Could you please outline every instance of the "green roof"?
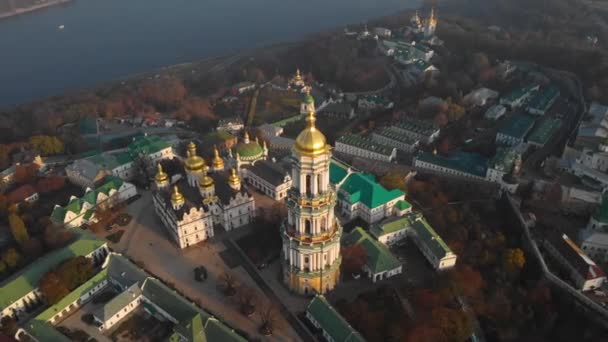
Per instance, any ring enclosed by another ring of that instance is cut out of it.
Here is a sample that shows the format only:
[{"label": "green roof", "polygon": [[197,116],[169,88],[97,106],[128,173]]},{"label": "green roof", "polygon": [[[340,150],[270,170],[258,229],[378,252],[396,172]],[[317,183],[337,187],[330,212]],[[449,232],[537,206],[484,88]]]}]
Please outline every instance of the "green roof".
[{"label": "green roof", "polygon": [[394,149],[385,145],[374,142],[371,140],[358,135],[349,135],[340,136],[340,138],[336,141],[344,144],[357,147],[363,149],[377,153],[387,156],[391,155]]},{"label": "green roof", "polygon": [[548,110],[560,93],[558,88],[554,85],[550,85],[542,91],[537,94],[534,98],[532,98],[528,104],[528,111],[529,109],[545,112]]},{"label": "green roof", "polygon": [[345,246],[360,245],[365,249],[367,258],[366,259],[366,264],[373,274],[389,271],[398,268],[401,264],[392,254],[388,248],[369,235],[367,232],[360,227],[356,227],[355,229],[343,237],[343,243]]},{"label": "green roof", "polygon": [[407,144],[412,145],[416,143],[416,139],[414,139],[409,136],[405,135],[397,129],[390,127],[385,127],[377,129],[372,133],[398,142]]},{"label": "green roof", "polygon": [[409,209],[412,207],[410,203],[404,200],[399,200],[396,204],[396,208],[401,211]]},{"label": "green roof", "polygon": [[377,238],[381,237],[381,236],[405,229],[411,226],[417,217],[417,214],[411,214],[401,217],[397,218],[393,218],[377,224],[374,224],[370,229],[370,233]]},{"label": "green roof", "polygon": [[517,88],[509,93],[502,97],[500,102],[503,103],[511,103],[520,99],[525,96],[528,96],[538,85],[534,84],[523,87]]},{"label": "green roof", "polygon": [[348,323],[329,303],[323,295],[318,295],[310,301],[306,310],[320,325],[322,329],[336,342],[357,341],[365,341],[363,337],[353,328]]},{"label": "green roof", "polygon": [[[205,342],[207,341],[206,337],[204,333],[204,319],[200,314],[196,314],[193,318],[188,321],[180,323],[174,327],[175,332],[184,337],[190,342]],[[171,341],[175,340],[177,342],[180,340],[177,336],[174,338],[172,337]]]},{"label": "green roof", "polygon": [[103,305],[96,310],[95,309],[94,315],[102,321],[106,322],[105,321],[112,317],[119,312],[138,297],[140,296],[142,292],[139,283],[134,283],[126,290],[119,294],[108,302]]},{"label": "green roof", "polygon": [[136,156],[141,154],[146,155],[152,154],[171,146],[163,139],[157,136],[139,136],[133,139],[135,140],[128,146],[129,151],[132,156]]},{"label": "green roof", "polygon": [[535,121],[533,117],[523,114],[516,114],[507,119],[501,126],[498,130],[498,132],[508,136],[514,137],[518,139],[523,139],[533,126]]},{"label": "green roof", "polygon": [[240,142],[236,147],[236,152],[238,152],[240,156],[241,157],[248,158],[262,156],[264,152],[264,151],[262,147],[258,142],[254,141],[250,141],[249,143]]},{"label": "green roof", "polygon": [[376,182],[374,174],[352,173],[348,177],[338,189],[345,192],[349,195],[341,197],[352,205],[360,201],[366,206],[371,209],[378,207],[398,198],[405,195],[403,192],[397,189],[388,190],[380,184]]},{"label": "green roof", "polygon": [[[153,278],[146,278],[142,287],[143,295],[178,321],[182,322],[191,320],[196,314],[203,313],[192,304],[173,290],[172,290],[158,280]],[[209,317],[207,314],[204,319]]]},{"label": "green roof", "polygon": [[416,232],[418,238],[425,243],[425,244],[438,259],[444,258],[447,254],[451,254],[453,252],[451,250],[443,240],[430,225],[425,219],[421,218],[416,220],[412,226],[413,230]]},{"label": "green roof", "polygon": [[533,130],[527,140],[530,142],[542,145],[546,144],[559,130],[561,128],[562,122],[560,119],[554,118],[546,118]]},{"label": "green roof", "polygon": [[67,246],[47,254],[31,263],[21,272],[16,276],[5,282],[0,288],[0,307],[4,308],[10,305],[38,287],[39,282],[46,272],[50,271],[61,263],[69,258],[79,256],[86,256],[104,245],[104,241],[85,231],[74,231],[78,236],[76,240]]},{"label": "green roof", "polygon": [[89,116],[85,116],[80,119],[78,123],[78,126],[80,134],[96,134],[97,132],[97,119]]},{"label": "green roof", "polygon": [[486,177],[487,165],[488,161],[482,156],[478,154],[461,151],[456,151],[448,156],[436,155],[426,152],[422,152],[417,155],[415,159],[422,161],[450,169],[451,169],[466,173],[480,177]]},{"label": "green roof", "polygon": [[234,331],[220,321],[213,317],[206,320],[205,331],[207,341],[236,342],[244,342],[247,340],[239,335]]},{"label": "green roof", "polygon": [[[70,211],[76,214],[80,214],[84,203],[86,202],[92,205],[96,204],[99,193],[103,193],[108,196],[111,190],[118,190],[124,183],[124,181],[118,177],[112,176],[106,176],[104,179],[104,184],[93,190],[91,190],[85,193],[82,198],[72,198],[65,207],[60,207],[58,206],[54,208],[51,214],[51,219],[57,222],[63,223],[67,211]],[[85,214],[85,219],[89,218],[93,215],[88,210]]]},{"label": "green roof", "polygon": [[333,184],[339,184],[348,174],[348,168],[347,166],[340,163],[332,160],[330,163],[329,171],[330,173],[330,182]]},{"label": "green roof", "polygon": [[95,164],[99,167],[103,169],[106,169],[111,170],[119,166],[120,166],[115,156],[105,153],[100,153],[102,154],[97,154],[93,156],[86,158],[88,160]]},{"label": "green roof", "polygon": [[113,155],[115,158],[118,165],[122,165],[127,164],[134,161],[133,157],[130,153],[126,152],[120,152]]},{"label": "green roof", "polygon": [[400,131],[406,131],[416,133],[422,135],[429,136],[436,132],[440,128],[431,121],[427,121],[409,118],[397,123],[391,127],[393,130]]},{"label": "green roof", "polygon": [[57,330],[50,324],[42,320],[36,318],[31,320],[22,327],[27,331],[27,333],[35,338],[37,342],[70,342],[71,340],[66,336],[62,334]]},{"label": "green roof", "polygon": [[232,139],[236,139],[237,138],[228,131],[224,130],[219,130],[217,131],[211,132],[205,135],[202,140],[203,140],[204,144],[220,144],[224,143],[224,142]]},{"label": "green roof", "polygon": [[594,218],[599,221],[603,223],[608,223],[608,194],[604,194],[602,198],[602,201],[600,206],[596,213],[594,214]]}]

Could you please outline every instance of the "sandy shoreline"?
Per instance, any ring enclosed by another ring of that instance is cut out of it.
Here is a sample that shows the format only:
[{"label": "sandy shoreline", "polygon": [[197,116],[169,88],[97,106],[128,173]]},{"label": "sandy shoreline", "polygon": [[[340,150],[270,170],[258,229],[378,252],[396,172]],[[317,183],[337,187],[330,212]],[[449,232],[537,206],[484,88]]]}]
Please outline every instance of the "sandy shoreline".
[{"label": "sandy shoreline", "polygon": [[66,4],[72,2],[72,0],[49,0],[45,2],[38,4],[23,8],[16,8],[12,11],[8,12],[0,13],[0,19],[4,19],[24,14],[54,6],[62,4]]}]

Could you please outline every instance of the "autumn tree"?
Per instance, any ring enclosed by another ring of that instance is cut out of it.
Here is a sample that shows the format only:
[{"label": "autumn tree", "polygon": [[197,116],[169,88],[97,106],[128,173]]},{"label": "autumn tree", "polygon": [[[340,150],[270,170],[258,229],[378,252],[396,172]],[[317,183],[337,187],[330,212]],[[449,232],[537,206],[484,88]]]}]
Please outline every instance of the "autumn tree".
[{"label": "autumn tree", "polygon": [[36,187],[37,192],[44,194],[53,192],[62,189],[65,185],[65,178],[60,176],[51,176],[47,177],[40,178],[37,182]]},{"label": "autumn tree", "polygon": [[515,275],[519,273],[525,264],[525,256],[523,250],[519,248],[513,249],[508,249],[504,252],[503,259],[503,264],[506,272],[511,275]]},{"label": "autumn tree", "polygon": [[434,324],[443,334],[448,341],[466,341],[471,335],[473,331],[473,325],[470,316],[462,310],[458,309],[452,309],[445,307],[441,307],[433,310],[432,317]]},{"label": "autumn tree", "polygon": [[240,307],[241,313],[247,316],[252,315],[255,311],[256,307],[257,295],[253,288],[247,286],[243,286],[239,291],[239,296],[238,296]]},{"label": "autumn tree", "polygon": [[367,259],[367,254],[364,248],[361,245],[358,244],[346,247],[341,249],[342,259],[342,267],[346,273],[357,273],[361,272],[363,266],[364,266]]},{"label": "autumn tree", "polygon": [[394,169],[391,170],[379,179],[380,184],[386,188],[391,190],[394,189],[398,189],[406,192],[406,182],[407,172],[402,170]]},{"label": "autumn tree", "polygon": [[52,305],[56,303],[68,294],[70,291],[62,281],[62,280],[57,273],[51,271],[46,273],[42,278],[40,282],[40,289],[49,305]]},{"label": "autumn tree", "polygon": [[[13,318],[9,316],[4,316],[0,321],[0,332],[5,335],[8,336],[14,336],[19,328],[16,320]],[[6,340],[11,340],[10,338]]]},{"label": "autumn tree", "polygon": [[30,146],[44,156],[48,155],[52,155],[64,153],[65,148],[63,142],[58,138],[53,136],[41,135],[38,135],[30,137],[29,142]]},{"label": "autumn tree", "polygon": [[49,224],[44,231],[44,236],[43,240],[45,245],[50,249],[54,249],[65,246],[68,243],[74,238],[74,233],[62,227],[55,227]]},{"label": "autumn tree", "polygon": [[71,291],[85,282],[93,276],[94,270],[92,260],[83,256],[79,256],[77,257],[71,258],[63,262],[55,271],[55,272],[60,278],[65,287]]},{"label": "autumn tree", "polygon": [[11,214],[9,217],[9,224],[13,238],[20,246],[24,246],[24,245],[29,239],[29,235],[24,223],[20,216],[16,214]]},{"label": "autumn tree", "polygon": [[461,295],[468,298],[472,298],[480,295],[485,283],[480,273],[468,265],[462,265],[452,270],[448,277],[449,277],[450,286],[454,290],[456,295]]},{"label": "autumn tree", "polygon": [[276,321],[276,312],[274,308],[269,304],[261,309],[259,312],[261,322],[260,331],[263,335],[268,336],[272,335],[273,333]]},{"label": "autumn tree", "polygon": [[27,184],[32,182],[35,180],[37,169],[38,167],[34,164],[29,164],[27,165],[17,165],[15,168],[15,182],[19,184]]},{"label": "autumn tree", "polygon": [[3,253],[2,254],[2,261],[8,268],[12,269],[16,267],[20,262],[22,258],[18,251],[14,248],[10,248]]}]

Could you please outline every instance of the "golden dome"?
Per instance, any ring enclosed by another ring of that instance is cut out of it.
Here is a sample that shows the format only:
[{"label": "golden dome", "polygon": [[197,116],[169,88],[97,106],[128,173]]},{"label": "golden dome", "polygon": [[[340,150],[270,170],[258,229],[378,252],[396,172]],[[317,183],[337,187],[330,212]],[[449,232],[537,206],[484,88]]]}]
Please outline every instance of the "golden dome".
[{"label": "golden dome", "polygon": [[219,152],[216,146],[214,146],[214,155],[212,161],[212,165],[214,169],[223,169],[224,167],[224,160],[220,157]]},{"label": "golden dome", "polygon": [[164,172],[161,164],[159,162],[157,165],[157,172],[155,176],[155,179],[156,183],[163,183],[168,182],[169,178],[167,173]]},{"label": "golden dome", "polygon": [[308,156],[316,156],[327,152],[328,146],[327,148],[326,138],[323,133],[318,130],[315,125],[316,118],[315,117],[314,112],[310,111],[306,119],[307,123],[307,127],[299,134],[296,140],[294,148],[300,154]]},{"label": "golden dome", "polygon": [[196,145],[192,142],[190,142],[187,147],[187,158],[185,162],[185,170],[195,172],[202,171],[205,165],[205,160],[196,154]]},{"label": "golden dome", "polygon": [[212,177],[210,176],[205,172],[201,177],[199,180],[199,187],[202,188],[208,188],[214,185],[214,181]]},{"label": "golden dome", "polygon": [[171,202],[175,205],[179,205],[184,204],[185,200],[184,197],[180,192],[176,184],[173,189],[173,192],[171,196]]},{"label": "golden dome", "polygon": [[302,81],[302,78],[299,68],[296,69],[296,74],[294,78],[294,81]]},{"label": "golden dome", "polygon": [[230,170],[230,174],[228,178],[228,183],[232,186],[239,186],[241,181],[239,176],[237,173],[235,168],[233,168]]}]

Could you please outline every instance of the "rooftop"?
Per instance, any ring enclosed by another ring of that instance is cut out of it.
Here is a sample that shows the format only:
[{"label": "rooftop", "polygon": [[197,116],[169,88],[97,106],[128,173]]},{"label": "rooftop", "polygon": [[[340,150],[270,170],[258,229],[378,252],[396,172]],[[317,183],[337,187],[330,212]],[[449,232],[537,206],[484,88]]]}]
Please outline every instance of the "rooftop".
[{"label": "rooftop", "polygon": [[437,155],[427,152],[422,152],[417,155],[415,159],[422,161],[443,167],[474,175],[480,177],[486,177],[488,160],[479,154],[461,151],[457,151],[447,156]]},{"label": "rooftop", "polygon": [[157,136],[149,136],[145,135],[136,137],[131,144],[129,144],[128,148],[132,156],[136,156],[141,154],[146,155],[152,154],[162,150],[170,147],[170,145],[163,139]]},{"label": "rooftop", "polygon": [[501,98],[501,101],[504,102],[510,103],[516,101],[532,92],[536,87],[537,89],[538,85],[533,84],[522,87],[518,88],[517,88],[512,91]]},{"label": "rooftop", "polygon": [[540,145],[546,144],[559,130],[561,128],[562,122],[560,119],[554,118],[546,118],[532,131],[528,138],[528,142],[536,143]]},{"label": "rooftop", "polygon": [[[388,190],[376,181],[375,176],[371,174],[359,173],[351,173],[342,184],[339,188],[339,196],[350,204],[354,204],[360,202],[370,209],[376,208],[398,198],[403,198],[405,194],[398,189]],[[342,195],[343,191],[346,195]]]},{"label": "rooftop", "polygon": [[420,218],[413,223],[412,227],[416,234],[419,239],[425,243],[425,244],[438,259],[440,259],[448,255],[453,254],[451,250],[443,240],[430,225],[424,218]]},{"label": "rooftop", "polygon": [[402,265],[392,254],[388,248],[369,235],[367,232],[360,227],[357,227],[349,233],[344,235],[342,241],[345,246],[360,245],[366,250],[366,264],[373,274],[394,270]]},{"label": "rooftop", "polygon": [[538,93],[530,100],[528,104],[528,108],[539,110],[545,112],[549,109],[554,100],[558,97],[560,93],[558,88],[554,85],[550,85]]},{"label": "rooftop", "polygon": [[604,271],[580,249],[566,234],[556,232],[552,232],[548,235],[547,239],[551,244],[567,261],[584,279],[588,280],[605,277]]},{"label": "rooftop", "polygon": [[370,151],[387,156],[392,155],[393,149],[384,145],[376,143],[369,139],[361,136],[350,134],[352,135],[345,135],[340,138],[336,141],[343,144],[352,146]]},{"label": "rooftop", "polygon": [[415,221],[420,215],[416,213],[412,213],[401,217],[390,218],[382,222],[373,225],[370,229],[370,233],[377,238],[392,233],[396,232],[401,230],[410,228]]},{"label": "rooftop", "polygon": [[306,311],[320,324],[322,329],[327,332],[334,342],[348,342],[364,341],[363,337],[353,328],[348,323],[329,303],[323,295],[316,295],[308,305]]},{"label": "rooftop", "polygon": [[433,134],[439,130],[439,127],[431,121],[427,121],[415,119],[408,118],[396,123],[393,127],[398,129],[412,132],[423,135],[429,136]]},{"label": "rooftop", "polygon": [[391,127],[383,127],[376,129],[373,133],[384,137],[390,139],[406,144],[412,145],[416,143],[416,140],[408,136],[404,135],[396,129],[395,129]]},{"label": "rooftop", "polygon": [[498,132],[503,134],[509,136],[519,139],[523,139],[533,126],[535,121],[534,117],[524,114],[515,114],[504,121],[500,128],[499,126]]},{"label": "rooftop", "polygon": [[289,175],[289,172],[283,168],[280,164],[265,160],[261,160],[252,165],[248,165],[244,166],[248,171],[253,173],[259,177],[263,179],[272,185],[277,186],[282,184],[285,182],[285,178]]}]

